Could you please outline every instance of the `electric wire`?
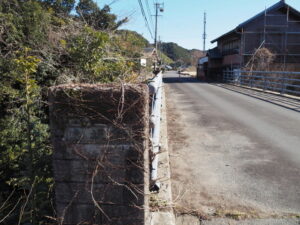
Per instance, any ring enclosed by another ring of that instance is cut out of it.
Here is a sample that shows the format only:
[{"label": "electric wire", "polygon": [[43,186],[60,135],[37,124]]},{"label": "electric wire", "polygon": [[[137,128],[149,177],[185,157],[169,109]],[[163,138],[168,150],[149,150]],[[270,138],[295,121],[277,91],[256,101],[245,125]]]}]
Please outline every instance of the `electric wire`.
[{"label": "electric wire", "polygon": [[107,5],[110,6],[114,4],[120,0],[113,0],[112,2]]},{"label": "electric wire", "polygon": [[150,21],[152,28],[153,29],[154,29],[154,25],[152,17],[151,8],[150,10],[149,0],[145,0],[147,8],[149,19],[150,17]]},{"label": "electric wire", "polygon": [[150,34],[152,39],[154,39],[154,38],[151,28],[149,24],[149,22],[146,15],[143,5],[142,1],[140,0],[138,0],[139,4],[143,17],[145,21],[146,26]]}]

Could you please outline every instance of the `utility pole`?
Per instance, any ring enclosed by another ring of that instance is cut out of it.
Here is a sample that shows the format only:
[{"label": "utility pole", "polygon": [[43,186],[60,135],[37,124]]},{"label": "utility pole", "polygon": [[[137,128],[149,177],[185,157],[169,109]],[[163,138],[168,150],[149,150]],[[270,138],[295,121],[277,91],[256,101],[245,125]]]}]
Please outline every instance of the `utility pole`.
[{"label": "utility pole", "polygon": [[158,45],[157,41],[158,27],[158,18],[160,15],[159,16],[159,11],[162,12],[164,12],[164,7],[162,3],[156,3],[154,4],[155,6],[155,13],[156,11],[155,16],[155,33],[154,42],[156,50],[157,48],[157,43]]},{"label": "utility pole", "polygon": [[203,41],[203,52],[207,51],[206,50],[206,40],[207,36],[206,31],[206,12],[204,12],[204,26]]},{"label": "utility pole", "polygon": [[162,64],[162,57],[161,44],[162,44],[160,36],[158,38],[158,45],[157,49],[159,58]]},{"label": "utility pole", "polygon": [[159,55],[158,50],[158,43],[157,39],[158,31],[158,22],[159,12],[164,12],[164,5],[161,3],[157,3],[157,2],[154,4],[155,8],[155,32],[154,43],[157,54],[157,61],[154,65],[154,71],[156,71],[158,67],[157,68],[158,62],[158,57],[159,59],[158,53]]}]

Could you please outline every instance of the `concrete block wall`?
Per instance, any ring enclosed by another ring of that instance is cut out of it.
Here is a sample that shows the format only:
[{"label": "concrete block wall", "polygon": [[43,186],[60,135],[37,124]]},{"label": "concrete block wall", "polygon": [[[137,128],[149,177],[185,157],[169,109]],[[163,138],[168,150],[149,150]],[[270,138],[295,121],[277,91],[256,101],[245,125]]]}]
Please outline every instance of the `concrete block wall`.
[{"label": "concrete block wall", "polygon": [[99,85],[79,84],[77,85],[62,85],[51,88],[49,93],[52,142],[54,149],[53,163],[54,169],[57,216],[62,224],[74,225],[79,224],[136,225],[143,225],[148,214],[149,166],[149,98],[148,87],[142,84],[136,85]]}]

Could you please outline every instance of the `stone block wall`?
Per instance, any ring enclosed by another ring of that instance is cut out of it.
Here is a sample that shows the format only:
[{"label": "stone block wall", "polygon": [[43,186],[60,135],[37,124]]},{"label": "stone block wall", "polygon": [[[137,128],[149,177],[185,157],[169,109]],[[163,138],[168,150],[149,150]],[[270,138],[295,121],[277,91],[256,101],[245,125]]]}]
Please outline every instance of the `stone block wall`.
[{"label": "stone block wall", "polygon": [[77,85],[62,85],[51,88],[49,93],[52,142],[54,149],[53,163],[54,169],[57,216],[62,224],[74,225],[81,224],[136,225],[143,225],[148,213],[149,167],[149,94],[147,85],[97,85],[79,84]]}]

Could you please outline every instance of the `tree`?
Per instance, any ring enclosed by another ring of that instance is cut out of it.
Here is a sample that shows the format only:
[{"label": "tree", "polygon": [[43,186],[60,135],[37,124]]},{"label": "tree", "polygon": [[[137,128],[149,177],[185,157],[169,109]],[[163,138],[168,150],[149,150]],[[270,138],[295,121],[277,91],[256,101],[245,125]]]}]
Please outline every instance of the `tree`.
[{"label": "tree", "polygon": [[44,3],[49,7],[52,7],[57,14],[62,14],[60,13],[67,14],[68,14],[74,9],[76,0],[39,0]]},{"label": "tree", "polygon": [[[47,98],[43,93],[50,86],[57,83],[78,81],[87,83],[100,82],[106,83],[116,81],[120,79],[124,80],[137,71],[141,49],[148,42],[139,36],[129,32],[121,33],[110,31],[117,28],[124,21],[117,21],[116,16],[110,13],[110,8],[107,6],[101,9],[91,0],[81,0],[77,9],[82,13],[81,18],[85,18],[88,23],[84,23],[76,17],[68,14],[73,7],[75,0],[0,0],[0,179],[0,223],[4,225],[18,224],[22,225],[31,224],[37,225],[50,224],[46,216],[55,217],[53,207],[53,177],[51,165],[51,159],[52,151],[49,145],[49,125]],[[80,78],[72,80],[76,75]],[[59,81],[58,77],[66,78]]]},{"label": "tree", "polygon": [[101,10],[98,6],[93,0],[80,0],[76,8],[76,11],[79,16],[88,24],[94,27],[95,29],[100,30],[115,30],[123,24],[127,22],[128,20],[129,19],[125,18],[119,21],[117,21],[117,17],[115,14],[110,13],[111,8],[107,5],[105,5]]},{"label": "tree", "polygon": [[76,10],[77,14],[83,18],[86,22],[90,22],[90,21],[96,14],[100,10],[96,3],[92,0],[80,0],[77,6],[76,5]]},{"label": "tree", "polygon": [[48,125],[42,122],[41,112],[41,90],[35,79],[35,75],[37,71],[37,67],[40,61],[37,57],[29,55],[29,49],[26,49],[19,53],[17,58],[13,60],[14,68],[8,75],[10,78],[10,85],[5,85],[2,89],[3,93],[7,95],[7,103],[8,105],[6,115],[0,119],[1,130],[0,133],[0,146],[1,150],[0,165],[0,172],[2,181],[0,184],[1,189],[0,200],[5,203],[0,213],[0,220],[5,224],[41,224],[45,220],[44,216],[51,211],[51,204],[48,199],[51,195],[51,187],[53,181],[51,171],[51,150],[48,143],[49,136],[48,131]]},{"label": "tree", "polygon": [[50,22],[50,14],[46,12],[45,11],[39,3],[33,0],[30,0],[22,4],[22,29],[25,39],[26,40],[24,40],[29,47],[38,46],[44,45],[45,41],[47,41],[48,29]]}]

